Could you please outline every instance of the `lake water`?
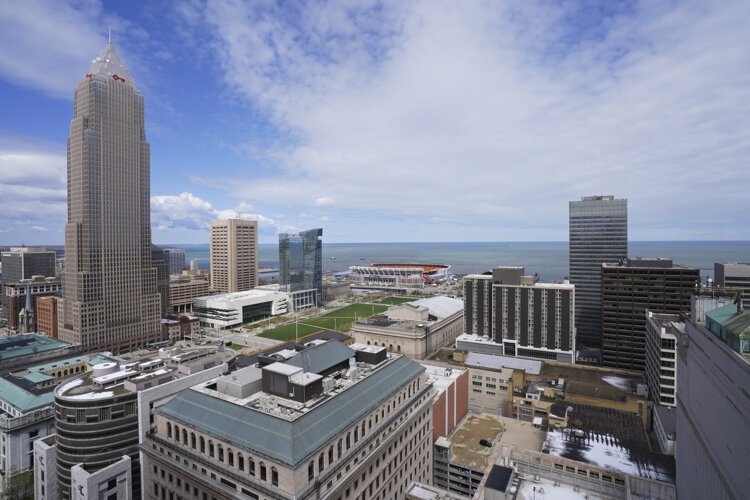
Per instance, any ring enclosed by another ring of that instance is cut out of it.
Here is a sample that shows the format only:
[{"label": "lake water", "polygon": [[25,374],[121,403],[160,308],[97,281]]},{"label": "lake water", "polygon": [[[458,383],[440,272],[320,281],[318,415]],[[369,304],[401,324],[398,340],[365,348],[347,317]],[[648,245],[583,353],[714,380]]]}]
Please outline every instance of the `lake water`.
[{"label": "lake water", "polygon": [[[323,271],[330,272],[346,271],[352,265],[368,265],[372,263],[435,263],[452,265],[451,272],[455,274],[465,274],[483,272],[495,266],[523,265],[529,274],[538,273],[542,281],[548,282],[560,279],[568,275],[568,242],[482,242],[448,243],[329,243],[323,242]],[[750,241],[651,242],[647,241],[630,241],[629,246],[629,257],[658,257],[671,258],[675,263],[700,268],[702,277],[713,276],[714,262],[750,262]],[[197,245],[167,245],[187,250],[187,260],[197,258],[201,268],[209,268],[209,244]],[[278,246],[274,244],[259,244],[260,267],[278,267]]]}]

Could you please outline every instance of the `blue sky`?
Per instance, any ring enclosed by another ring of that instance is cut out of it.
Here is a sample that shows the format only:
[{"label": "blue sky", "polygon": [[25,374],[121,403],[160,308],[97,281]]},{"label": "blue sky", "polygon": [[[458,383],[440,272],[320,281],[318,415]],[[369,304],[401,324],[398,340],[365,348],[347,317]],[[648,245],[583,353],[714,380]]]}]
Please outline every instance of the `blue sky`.
[{"label": "blue sky", "polygon": [[309,2],[232,1],[116,2],[90,0],[34,2],[0,2],[0,197],[3,205],[0,244],[61,244],[65,219],[66,148],[75,86],[105,44],[110,24],[114,44],[145,97],[147,134],[151,147],[153,241],[157,243],[205,243],[210,219],[240,215],[260,220],[261,242],[275,242],[277,233],[322,226],[327,242],[450,241],[538,241],[567,239],[567,202],[593,193],[628,198],[631,240],[749,240],[750,74],[750,3],[745,1],[541,2],[353,1]]}]

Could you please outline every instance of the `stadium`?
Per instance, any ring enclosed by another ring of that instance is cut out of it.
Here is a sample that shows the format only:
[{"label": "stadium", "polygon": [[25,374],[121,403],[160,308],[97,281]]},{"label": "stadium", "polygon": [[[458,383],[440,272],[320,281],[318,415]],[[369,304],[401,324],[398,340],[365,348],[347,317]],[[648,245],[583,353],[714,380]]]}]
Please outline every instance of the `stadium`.
[{"label": "stadium", "polygon": [[451,266],[442,264],[423,264],[411,263],[405,264],[381,263],[368,266],[353,266],[349,268],[352,278],[359,280],[359,284],[364,286],[387,287],[401,287],[418,288],[446,281],[449,276],[448,271]]}]

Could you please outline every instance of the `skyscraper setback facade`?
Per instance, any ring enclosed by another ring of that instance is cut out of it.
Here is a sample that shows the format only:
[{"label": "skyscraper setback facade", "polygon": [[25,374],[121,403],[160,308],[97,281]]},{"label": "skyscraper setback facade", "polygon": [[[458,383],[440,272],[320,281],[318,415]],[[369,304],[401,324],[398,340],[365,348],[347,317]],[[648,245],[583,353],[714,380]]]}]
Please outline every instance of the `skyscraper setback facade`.
[{"label": "skyscraper setback facade", "polygon": [[569,203],[569,270],[571,283],[575,285],[576,301],[575,305],[576,313],[577,340],[592,346],[600,346],[602,341],[601,263],[616,263],[627,257],[628,248],[627,227],[627,199],[616,199],[612,196],[589,196]]},{"label": "skyscraper setback facade", "polygon": [[152,263],[150,216],[150,147],[145,135],[144,98],[110,42],[79,83],[75,93],[74,112],[67,145],[68,203],[68,219],[65,229],[65,263],[63,279],[63,299],[60,304],[60,338],[70,343],[80,343],[86,352],[101,350],[120,352],[138,348],[160,339],[160,298],[157,292],[157,275]]}]

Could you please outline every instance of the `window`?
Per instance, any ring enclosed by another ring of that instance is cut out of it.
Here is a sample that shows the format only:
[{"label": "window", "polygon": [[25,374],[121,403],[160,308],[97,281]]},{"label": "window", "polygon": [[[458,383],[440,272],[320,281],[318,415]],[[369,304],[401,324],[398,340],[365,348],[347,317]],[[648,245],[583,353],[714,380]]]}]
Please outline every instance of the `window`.
[{"label": "window", "polygon": [[191,438],[191,448],[194,449],[196,448],[196,438],[195,433],[191,432],[190,436]]},{"label": "window", "polygon": [[244,458],[242,454],[240,453],[237,454],[238,463],[238,467],[242,472],[244,469]]},{"label": "window", "polygon": [[172,426],[170,422],[167,422],[167,436],[168,438],[172,438]]},{"label": "window", "polygon": [[329,466],[334,460],[334,453],[333,446],[332,444],[329,448],[328,453],[328,460]]},{"label": "window", "polygon": [[308,481],[312,481],[314,477],[314,463],[312,460],[308,465]]},{"label": "window", "polygon": [[262,461],[260,464],[260,479],[264,481],[268,480],[267,479],[266,467],[264,463]]},{"label": "window", "polygon": [[319,456],[318,461],[318,468],[319,472],[322,472],[324,469],[325,468],[324,463],[324,455],[322,452]]},{"label": "window", "polygon": [[254,460],[250,457],[248,457],[248,471],[251,476],[255,476],[255,464]]},{"label": "window", "polygon": [[278,486],[278,472],[276,468],[274,467],[272,467],[272,483],[274,486]]},{"label": "window", "polygon": [[199,439],[200,447],[200,451],[201,453],[205,453],[205,439],[201,436]]}]

